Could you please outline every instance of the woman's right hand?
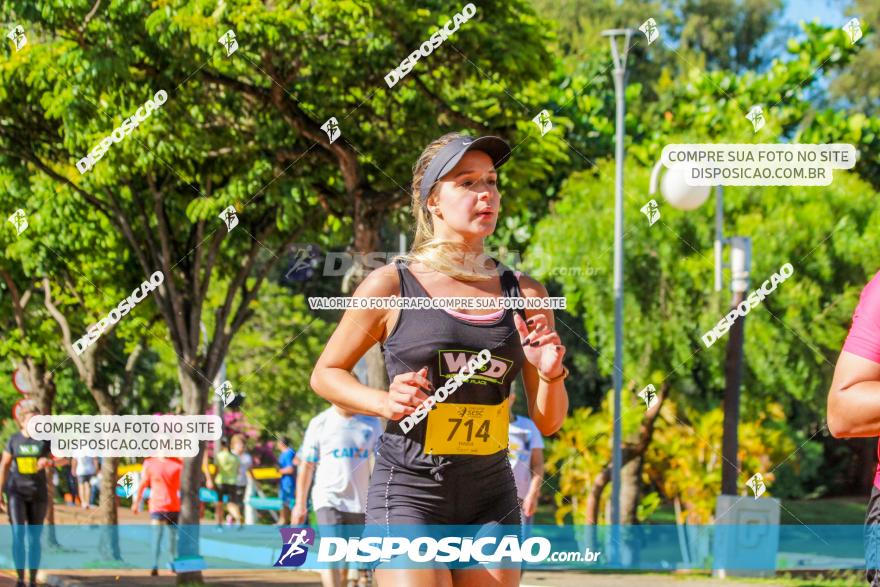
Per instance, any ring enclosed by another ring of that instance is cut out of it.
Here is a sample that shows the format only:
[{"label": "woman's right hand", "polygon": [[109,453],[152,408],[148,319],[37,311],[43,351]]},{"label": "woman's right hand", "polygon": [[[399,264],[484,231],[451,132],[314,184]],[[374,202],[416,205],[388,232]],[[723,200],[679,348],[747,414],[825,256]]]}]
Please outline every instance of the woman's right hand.
[{"label": "woman's right hand", "polygon": [[414,412],[416,407],[429,397],[423,390],[434,391],[434,385],[426,378],[428,371],[428,367],[423,367],[420,371],[403,373],[395,376],[389,387],[389,391],[384,401],[383,416],[387,419],[397,421]]}]

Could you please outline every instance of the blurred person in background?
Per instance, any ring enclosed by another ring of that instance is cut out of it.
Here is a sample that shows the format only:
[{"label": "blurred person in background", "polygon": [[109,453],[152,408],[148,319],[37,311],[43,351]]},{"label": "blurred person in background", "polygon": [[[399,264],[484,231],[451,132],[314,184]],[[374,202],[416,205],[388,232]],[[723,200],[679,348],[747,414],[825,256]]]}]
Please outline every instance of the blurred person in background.
[{"label": "blurred person in background", "polygon": [[154,564],[150,575],[157,576],[164,527],[169,525],[169,549],[170,559],[174,560],[176,556],[177,531],[180,509],[180,477],[183,466],[181,459],[160,456],[145,458],[142,469],[140,483],[136,494],[133,499],[131,509],[136,515],[139,511],[145,490],[150,487],[149,512],[153,528]]},{"label": "blurred person in background", "polygon": [[296,451],[292,448],[289,438],[281,436],[278,440],[278,445],[280,452],[278,459],[279,472],[281,476],[279,482],[279,497],[281,501],[281,512],[278,525],[285,526],[290,524],[291,506],[295,499],[296,479],[296,474],[297,468],[300,464],[300,460],[296,455]]},{"label": "blurred person in background", "polygon": [[218,531],[222,530],[224,505],[233,519],[241,527],[243,523],[242,515],[238,504],[237,487],[240,465],[240,458],[230,451],[228,438],[223,437],[220,441],[220,449],[214,457],[215,472],[212,479],[209,475],[208,489],[216,488],[217,494],[217,500],[215,504],[216,527]]},{"label": "blurred person in background", "polygon": [[[336,530],[343,526],[364,527],[366,501],[373,455],[383,430],[379,418],[352,413],[336,406],[331,406],[313,418],[307,427],[300,452],[301,459],[296,486],[296,497],[292,520],[293,525],[306,524],[308,495],[310,487],[312,503],[322,535],[348,538],[359,535],[361,530],[353,528],[346,532]],[[346,568],[342,565],[336,568],[320,569],[323,587],[341,587],[345,584]]]},{"label": "blurred person in background", "polygon": [[251,498],[254,479],[251,471],[253,467],[253,459],[246,447],[246,442],[243,434],[235,434],[231,440],[231,452],[239,458],[239,466],[238,475],[236,481],[236,502],[240,510],[244,507],[245,502]]},{"label": "blurred person in background", "polygon": [[46,474],[46,469],[53,466],[49,442],[36,440],[28,435],[27,424],[31,417],[40,413],[33,401],[23,401],[17,419],[21,430],[10,437],[0,459],[0,511],[8,512],[12,533],[13,558],[18,578],[16,587],[23,587],[25,583],[25,562],[30,570],[30,586],[36,586],[36,579],[41,557],[41,538],[43,525],[49,503]]},{"label": "blurred person in background", "polygon": [[97,472],[97,460],[95,456],[81,455],[72,459],[71,465],[72,469],[72,473],[77,479],[78,494],[80,499],[81,507],[85,509],[91,508],[91,482]]},{"label": "blurred person in background", "polygon": [[103,461],[102,457],[97,457],[97,472],[92,478],[90,484],[91,505],[97,507],[100,502],[100,490],[102,477],[101,468]]},{"label": "blurred person in background", "polygon": [[512,386],[509,399],[510,409],[509,438],[509,457],[517,489],[517,495],[522,511],[522,521],[524,533],[532,523],[537,506],[544,474],[543,439],[541,434],[532,420],[525,416],[514,414],[513,407],[517,397],[516,386]]}]

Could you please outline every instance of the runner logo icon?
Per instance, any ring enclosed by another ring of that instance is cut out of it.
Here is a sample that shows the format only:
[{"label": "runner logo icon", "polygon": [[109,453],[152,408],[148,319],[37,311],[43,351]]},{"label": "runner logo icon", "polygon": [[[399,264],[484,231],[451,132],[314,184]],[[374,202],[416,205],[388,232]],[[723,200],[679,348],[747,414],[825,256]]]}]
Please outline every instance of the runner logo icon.
[{"label": "runner logo icon", "polygon": [[274,567],[299,567],[305,562],[308,552],[308,547],[315,545],[315,530],[309,527],[304,528],[279,528],[283,543],[278,561],[274,563]]}]

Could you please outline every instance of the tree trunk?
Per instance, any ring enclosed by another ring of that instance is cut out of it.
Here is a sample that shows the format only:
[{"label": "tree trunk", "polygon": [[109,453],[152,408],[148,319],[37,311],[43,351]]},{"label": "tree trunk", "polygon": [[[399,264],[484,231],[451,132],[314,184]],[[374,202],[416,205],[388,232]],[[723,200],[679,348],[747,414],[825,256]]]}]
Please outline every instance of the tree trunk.
[{"label": "tree trunk", "polygon": [[637,509],[640,501],[641,485],[642,453],[632,455],[632,458],[621,466],[621,493],[620,497],[621,517],[621,524],[626,525],[637,524]]},{"label": "tree trunk", "polygon": [[[637,522],[637,512],[641,491],[641,474],[644,454],[651,442],[655,423],[669,388],[668,384],[664,382],[657,394],[657,401],[643,416],[638,435],[633,442],[622,444],[621,483],[621,524],[633,524]],[[612,472],[612,465],[610,461],[595,477],[587,495],[586,510],[586,525],[598,524],[601,496],[606,486],[611,482]]]},{"label": "tree trunk", "polygon": [[99,553],[104,560],[122,560],[119,544],[118,519],[118,500],[116,495],[117,469],[120,459],[119,457],[103,457],[101,467],[100,501],[99,501],[101,529],[101,535],[99,543]]},{"label": "tree trunk", "polygon": [[595,478],[587,497],[586,506],[586,514],[585,525],[596,525],[598,521],[599,510],[602,493],[610,481],[611,477],[611,466],[606,466]]},{"label": "tree trunk", "polygon": [[[202,476],[201,465],[206,443],[199,442],[199,453],[196,457],[184,459],[181,477],[181,504],[180,523],[183,528],[178,534],[178,557],[199,557],[200,514],[199,490],[202,484]],[[184,363],[179,363],[178,372],[182,393],[185,415],[204,415],[207,405],[207,382]],[[203,584],[203,577],[201,571],[177,573],[177,584]]]}]

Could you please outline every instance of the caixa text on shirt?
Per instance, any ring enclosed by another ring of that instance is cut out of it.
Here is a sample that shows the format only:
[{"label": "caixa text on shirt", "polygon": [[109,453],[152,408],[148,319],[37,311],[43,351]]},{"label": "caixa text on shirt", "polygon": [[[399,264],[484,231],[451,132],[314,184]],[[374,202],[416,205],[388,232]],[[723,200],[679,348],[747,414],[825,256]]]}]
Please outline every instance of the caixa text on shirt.
[{"label": "caixa text on shirt", "polygon": [[358,458],[363,459],[369,457],[369,451],[366,449],[361,450],[356,447],[350,447],[348,448],[336,448],[331,453],[334,458]]}]

